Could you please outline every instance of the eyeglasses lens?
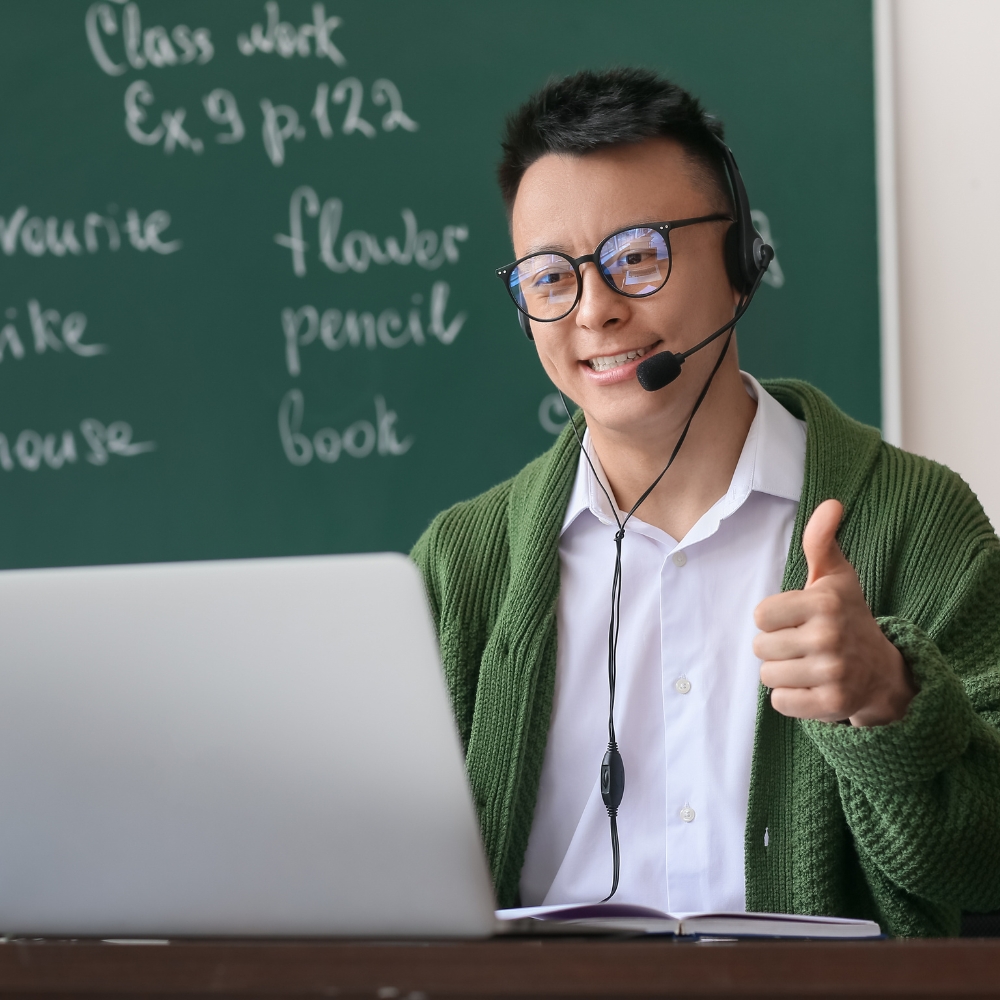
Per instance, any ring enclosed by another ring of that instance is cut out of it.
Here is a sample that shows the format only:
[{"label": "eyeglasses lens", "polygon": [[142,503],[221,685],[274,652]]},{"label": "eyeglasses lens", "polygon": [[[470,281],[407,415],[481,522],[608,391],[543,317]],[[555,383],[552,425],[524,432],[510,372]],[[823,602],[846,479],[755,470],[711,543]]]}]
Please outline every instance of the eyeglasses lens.
[{"label": "eyeglasses lens", "polygon": [[534,255],[520,262],[512,273],[509,284],[515,299],[529,317],[542,321],[559,319],[572,310],[577,298],[577,276],[569,260],[559,255],[542,253]]},{"label": "eyeglasses lens", "polygon": [[662,234],[656,230],[643,227],[612,235],[600,248],[599,257],[602,271],[617,290],[627,295],[640,297],[652,294],[661,288],[669,276],[670,264],[670,250]]},{"label": "eyeglasses lens", "polygon": [[[615,234],[599,246],[599,260],[604,277],[618,292],[633,297],[644,297],[657,291],[665,284],[670,272],[670,251],[666,239],[659,231],[644,226]],[[516,265],[509,279],[510,292],[520,307],[530,318],[542,321],[553,321],[566,316],[575,306],[579,292],[577,272],[568,258],[552,253],[541,253],[530,256]]]}]

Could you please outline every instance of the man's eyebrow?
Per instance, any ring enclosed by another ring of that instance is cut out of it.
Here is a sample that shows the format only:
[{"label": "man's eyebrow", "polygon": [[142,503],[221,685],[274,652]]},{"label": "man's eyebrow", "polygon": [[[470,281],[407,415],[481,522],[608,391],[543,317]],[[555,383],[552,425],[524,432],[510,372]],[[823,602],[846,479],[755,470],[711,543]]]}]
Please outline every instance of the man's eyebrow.
[{"label": "man's eyebrow", "polygon": [[[608,231],[600,240],[607,239],[610,235],[633,229],[653,226],[664,220],[653,220],[645,216],[634,221],[627,222]],[[559,243],[530,244],[526,251],[525,256],[538,253],[553,252],[563,253],[570,257],[574,256],[566,245]],[[589,252],[593,252],[593,247]]]},{"label": "man's eyebrow", "polygon": [[525,255],[530,255],[549,252],[557,252],[572,256],[566,245],[559,243],[538,243],[529,245]]}]

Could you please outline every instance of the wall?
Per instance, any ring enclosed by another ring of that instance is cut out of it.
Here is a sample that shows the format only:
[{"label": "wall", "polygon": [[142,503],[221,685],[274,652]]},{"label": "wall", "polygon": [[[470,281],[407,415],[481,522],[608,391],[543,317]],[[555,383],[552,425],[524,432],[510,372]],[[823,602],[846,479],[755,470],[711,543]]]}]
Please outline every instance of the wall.
[{"label": "wall", "polygon": [[902,444],[908,449],[949,465],[972,485],[996,527],[1000,527],[1000,392],[996,391],[1000,362],[1000,134],[1000,3],[990,0],[908,0],[894,4],[896,170],[898,222],[901,407]]}]

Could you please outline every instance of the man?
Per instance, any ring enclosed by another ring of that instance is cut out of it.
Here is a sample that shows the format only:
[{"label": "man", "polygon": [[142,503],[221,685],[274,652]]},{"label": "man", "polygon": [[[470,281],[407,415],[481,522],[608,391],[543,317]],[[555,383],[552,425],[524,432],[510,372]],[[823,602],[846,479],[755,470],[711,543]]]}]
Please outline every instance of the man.
[{"label": "man", "polygon": [[[614,724],[627,778],[617,822],[622,860],[615,901],[647,903],[669,911],[741,909],[875,918],[892,935],[956,934],[961,912],[1000,908],[1000,545],[973,494],[953,472],[882,443],[878,432],[846,417],[821,393],[800,381],[758,382],[738,369],[736,342],[723,335],[687,359],[677,380],[653,393],[638,385],[635,368],[657,352],[685,352],[731,320],[744,295],[727,269],[724,245],[735,209],[720,150],[721,128],[688,93],[648,72],[585,73],[548,85],[509,119],[500,174],[518,266],[507,283],[532,318],[528,326],[546,374],[582,410],[575,418],[584,453],[569,425],[550,450],[509,481],[438,516],[413,550],[426,582],[500,906],[600,900],[612,889],[614,863],[598,773],[608,742],[608,629],[617,535],[621,544],[621,589]],[[680,440],[676,458],[620,533],[619,524],[663,470]]]}]

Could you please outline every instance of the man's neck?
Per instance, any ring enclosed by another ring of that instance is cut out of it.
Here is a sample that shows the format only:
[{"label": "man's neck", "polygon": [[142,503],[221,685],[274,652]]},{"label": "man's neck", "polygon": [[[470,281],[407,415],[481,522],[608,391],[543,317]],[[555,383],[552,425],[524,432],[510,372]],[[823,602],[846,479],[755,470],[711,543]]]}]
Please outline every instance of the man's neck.
[{"label": "man's neck", "polygon": [[[680,541],[700,518],[728,490],[758,405],[744,388],[735,357],[720,368],[672,466],[634,516],[661,529],[675,539]],[[690,414],[690,405],[669,410],[661,424],[638,433],[627,433],[588,423],[591,439],[620,509],[627,512],[662,471]]]}]

